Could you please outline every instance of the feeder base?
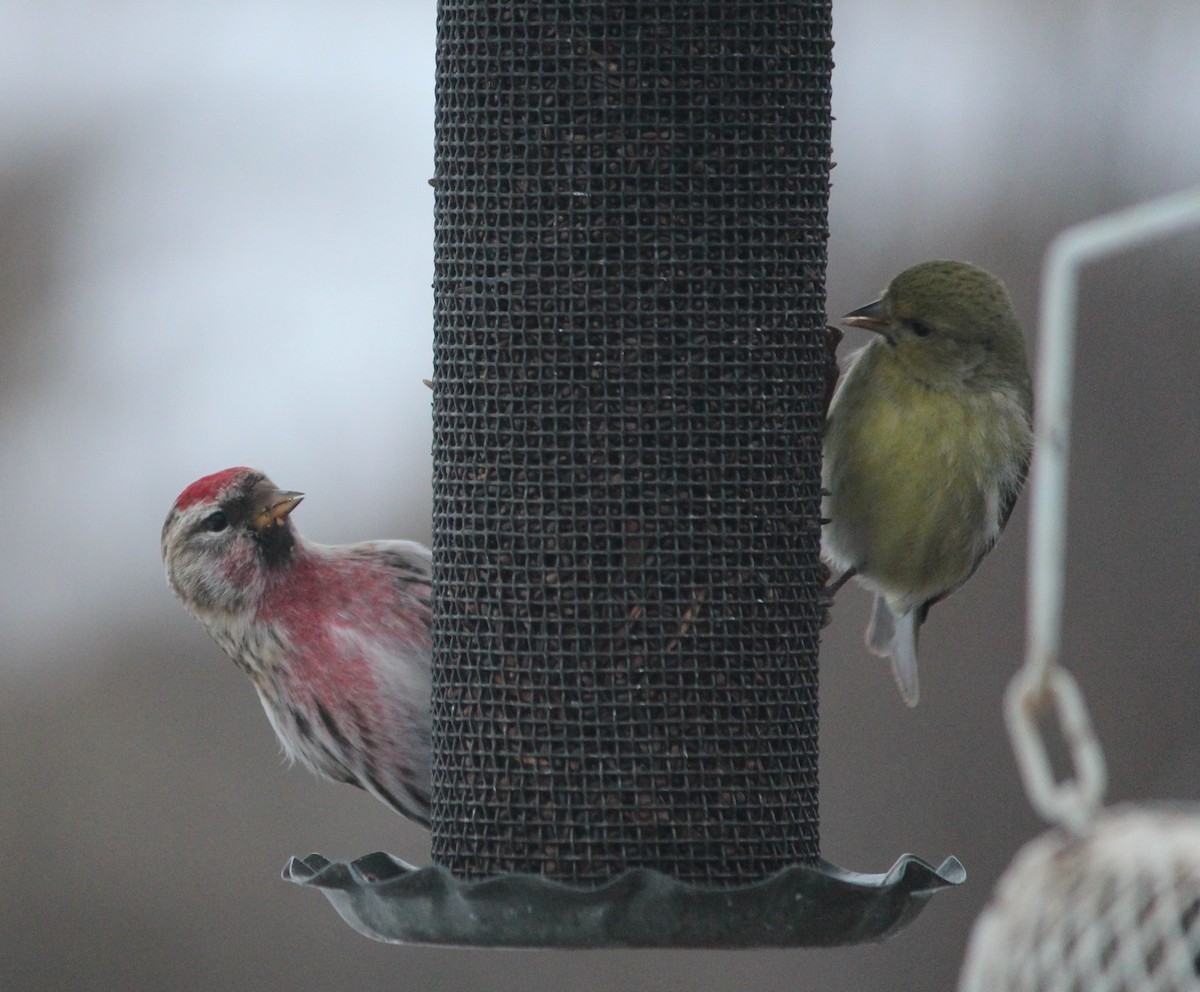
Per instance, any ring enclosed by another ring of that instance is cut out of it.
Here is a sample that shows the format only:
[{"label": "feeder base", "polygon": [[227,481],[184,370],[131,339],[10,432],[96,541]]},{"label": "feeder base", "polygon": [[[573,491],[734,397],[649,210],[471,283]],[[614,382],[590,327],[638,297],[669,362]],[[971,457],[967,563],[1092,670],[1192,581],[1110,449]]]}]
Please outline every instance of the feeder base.
[{"label": "feeder base", "polygon": [[283,870],[283,879],[321,891],[351,928],[375,940],[403,944],[513,948],[731,948],[833,946],[885,939],[911,922],[935,892],[965,882],[966,871],[956,857],[949,857],[936,869],[912,855],[903,855],[887,874],[855,874],[823,861],[814,866],[793,866],[752,885],[731,888],[688,885],[653,870],[633,869],[597,888],[579,888],[536,876],[516,874],[469,882],[459,881],[441,866],[414,867],[379,851],[349,862],[332,862],[318,854],[291,859]]}]

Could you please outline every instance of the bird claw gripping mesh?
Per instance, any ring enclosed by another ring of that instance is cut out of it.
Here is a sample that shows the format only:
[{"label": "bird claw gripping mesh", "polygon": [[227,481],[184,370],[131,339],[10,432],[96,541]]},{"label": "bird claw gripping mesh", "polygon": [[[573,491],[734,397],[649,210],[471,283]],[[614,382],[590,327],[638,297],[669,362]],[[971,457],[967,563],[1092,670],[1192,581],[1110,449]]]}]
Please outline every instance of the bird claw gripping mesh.
[{"label": "bird claw gripping mesh", "polygon": [[1200,991],[1200,810],[1183,807],[1117,808],[1099,815],[1090,833],[1080,838],[1064,830],[1052,830],[1024,846],[1000,881],[990,905],[976,924],[958,992],[1185,992]]},{"label": "bird claw gripping mesh", "polygon": [[936,869],[911,855],[902,856],[887,874],[869,875],[847,872],[826,862],[789,868],[757,883],[736,888],[690,885],[655,871],[635,868],[596,888],[581,888],[530,875],[507,875],[465,883],[438,866],[417,869],[381,852],[349,862],[331,862],[317,854],[288,862],[283,878],[321,891],[350,926],[369,938],[394,943],[508,947],[746,947],[832,946],[888,937],[911,921],[935,892],[965,880],[965,870],[953,856]]}]

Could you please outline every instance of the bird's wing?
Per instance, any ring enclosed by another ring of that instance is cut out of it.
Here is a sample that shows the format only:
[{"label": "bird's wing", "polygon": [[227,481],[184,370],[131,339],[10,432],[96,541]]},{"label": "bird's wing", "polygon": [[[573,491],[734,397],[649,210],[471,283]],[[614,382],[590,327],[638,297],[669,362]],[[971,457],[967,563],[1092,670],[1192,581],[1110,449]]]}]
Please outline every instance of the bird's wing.
[{"label": "bird's wing", "polygon": [[1026,451],[1025,456],[1019,466],[1018,471],[1011,486],[1007,492],[1001,494],[1002,502],[1000,508],[998,533],[1003,531],[1011,515],[1026,481],[1030,465],[1032,449]]},{"label": "bird's wing", "polygon": [[917,627],[924,623],[929,609],[955,591],[971,578],[984,558],[996,544],[1015,507],[1027,477],[1030,463],[1030,455],[1026,454],[1020,465],[1011,485],[999,492],[998,525],[991,540],[982,545],[970,568],[959,582],[927,600],[916,611],[916,623]]},{"label": "bird's wing", "polygon": [[363,553],[380,556],[388,566],[392,568],[400,575],[428,583],[431,579],[432,569],[431,554],[429,550],[417,542],[402,540],[383,540],[364,543],[355,547]]},{"label": "bird's wing", "polygon": [[432,564],[430,551],[419,543],[405,540],[383,540],[363,543],[355,546],[354,550],[360,554],[381,563],[393,572],[398,589],[413,601],[420,609],[426,628],[430,626],[432,609]]}]

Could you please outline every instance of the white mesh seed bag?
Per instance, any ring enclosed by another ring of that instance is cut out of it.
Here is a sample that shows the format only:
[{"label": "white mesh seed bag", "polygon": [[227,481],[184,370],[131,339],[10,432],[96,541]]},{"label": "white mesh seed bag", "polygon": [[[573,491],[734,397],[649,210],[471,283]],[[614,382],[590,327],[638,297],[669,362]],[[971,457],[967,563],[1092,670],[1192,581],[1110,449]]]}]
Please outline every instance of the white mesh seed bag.
[{"label": "white mesh seed bag", "polygon": [[1200,808],[1180,807],[1117,807],[1098,814],[1092,835],[1082,839],[1054,829],[1027,844],[1017,855],[998,885],[992,901],[975,925],[958,991],[964,992],[1200,992]]}]

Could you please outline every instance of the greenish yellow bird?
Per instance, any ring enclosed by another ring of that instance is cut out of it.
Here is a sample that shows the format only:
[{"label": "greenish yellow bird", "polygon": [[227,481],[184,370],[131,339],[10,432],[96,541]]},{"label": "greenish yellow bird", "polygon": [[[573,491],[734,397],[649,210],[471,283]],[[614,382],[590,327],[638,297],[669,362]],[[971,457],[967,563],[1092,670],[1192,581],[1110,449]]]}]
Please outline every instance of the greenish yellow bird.
[{"label": "greenish yellow bird", "polygon": [[880,299],[845,316],[842,323],[876,332],[877,338],[851,356],[830,405],[824,438],[822,555],[843,573],[833,590],[852,577],[876,596],[866,639],[872,653],[890,659],[899,690],[910,707],[918,703],[917,639],[930,607],[964,584],[999,538],[1024,482],[1032,449],[1032,390],[1023,334],[1003,284],[988,272],[964,262],[938,260],[922,263],[895,276]]}]

